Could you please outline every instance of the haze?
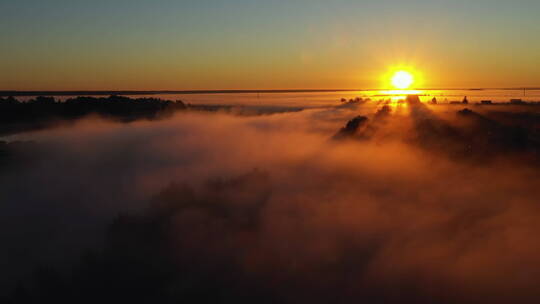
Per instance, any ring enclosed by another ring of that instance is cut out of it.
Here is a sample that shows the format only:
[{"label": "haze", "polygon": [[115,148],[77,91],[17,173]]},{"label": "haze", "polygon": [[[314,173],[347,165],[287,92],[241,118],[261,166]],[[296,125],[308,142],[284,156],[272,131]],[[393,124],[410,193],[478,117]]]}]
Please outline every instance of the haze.
[{"label": "haze", "polygon": [[309,0],[211,0],[0,1],[0,304],[182,303],[335,304],[540,304],[540,173],[540,0],[443,0]]}]

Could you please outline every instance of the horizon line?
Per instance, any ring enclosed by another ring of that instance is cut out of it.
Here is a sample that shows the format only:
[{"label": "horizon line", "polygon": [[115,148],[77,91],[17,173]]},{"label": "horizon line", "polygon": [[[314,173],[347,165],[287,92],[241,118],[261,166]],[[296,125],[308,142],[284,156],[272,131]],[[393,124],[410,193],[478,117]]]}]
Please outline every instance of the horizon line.
[{"label": "horizon line", "polygon": [[[361,92],[384,91],[392,91],[396,89],[382,88],[377,89],[238,89],[204,90],[0,90],[0,97],[19,96],[69,96],[92,95],[96,96],[115,95],[157,95],[162,94],[167,95],[180,94],[178,95],[203,94],[237,94],[260,93],[290,93],[345,92]],[[453,91],[457,91],[461,90],[466,91],[497,90],[540,90],[540,87],[504,87],[490,88],[486,87],[472,88],[423,88],[403,90],[398,91],[434,91],[438,90]]]}]

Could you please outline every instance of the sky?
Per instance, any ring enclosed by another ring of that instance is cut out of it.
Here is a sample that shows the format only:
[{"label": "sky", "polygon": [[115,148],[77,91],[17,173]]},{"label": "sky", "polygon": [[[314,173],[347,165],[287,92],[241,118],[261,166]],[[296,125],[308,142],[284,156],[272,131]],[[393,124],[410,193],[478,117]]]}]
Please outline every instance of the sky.
[{"label": "sky", "polygon": [[285,89],[382,88],[385,84],[384,75],[397,67],[413,70],[418,76],[417,86],[428,88],[511,87],[540,86],[540,0],[452,0],[362,0],[282,0],[106,0],[87,1],[77,0],[0,0],[0,90],[172,90],[213,89]]}]

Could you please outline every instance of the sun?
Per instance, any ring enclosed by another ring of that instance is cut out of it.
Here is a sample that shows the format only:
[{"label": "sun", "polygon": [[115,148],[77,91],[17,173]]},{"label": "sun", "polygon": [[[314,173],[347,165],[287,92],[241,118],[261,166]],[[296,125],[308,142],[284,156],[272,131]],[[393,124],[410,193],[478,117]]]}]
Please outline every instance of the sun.
[{"label": "sun", "polygon": [[404,90],[410,88],[410,87],[414,82],[414,77],[410,72],[404,71],[396,71],[391,78],[391,82],[393,86],[397,89]]}]

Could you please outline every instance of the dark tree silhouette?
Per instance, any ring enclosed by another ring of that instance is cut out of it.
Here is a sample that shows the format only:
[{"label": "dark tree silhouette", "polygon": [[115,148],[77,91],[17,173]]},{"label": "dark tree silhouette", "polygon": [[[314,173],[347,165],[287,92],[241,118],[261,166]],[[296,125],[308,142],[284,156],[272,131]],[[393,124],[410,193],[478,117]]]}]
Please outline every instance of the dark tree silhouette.
[{"label": "dark tree silhouette", "polygon": [[126,97],[114,95],[106,98],[84,97],[78,97],[69,99],[64,102],[57,101],[52,97],[46,97],[40,96],[25,102],[20,102],[12,97],[4,99],[0,98],[0,134],[4,134],[46,127],[59,120],[71,120],[83,117],[90,114],[97,114],[109,118],[124,121],[131,121],[139,119],[157,119],[169,116],[175,111],[186,109],[186,105],[181,101],[175,102],[152,98],[143,98],[133,99]]}]

